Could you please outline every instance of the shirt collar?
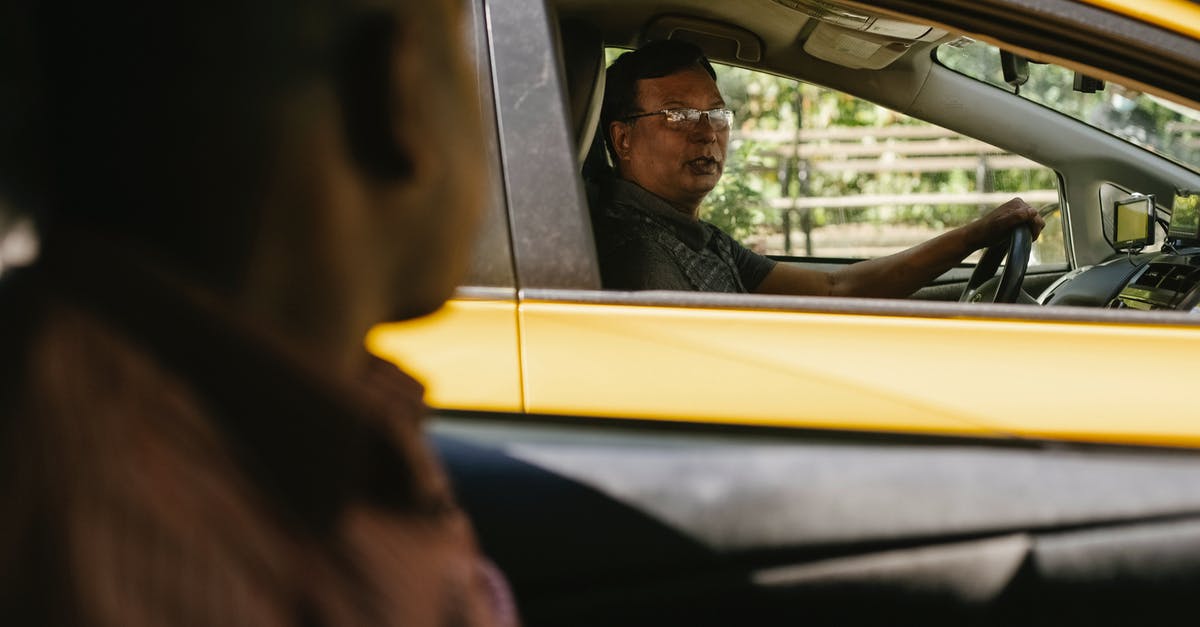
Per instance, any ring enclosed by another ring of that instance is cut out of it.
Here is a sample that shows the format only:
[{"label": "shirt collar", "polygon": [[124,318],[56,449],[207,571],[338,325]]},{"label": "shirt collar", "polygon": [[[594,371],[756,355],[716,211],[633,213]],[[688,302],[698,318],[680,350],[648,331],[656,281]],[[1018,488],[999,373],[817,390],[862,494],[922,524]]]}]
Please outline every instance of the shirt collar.
[{"label": "shirt collar", "polygon": [[692,249],[698,251],[708,245],[711,234],[702,221],[682,213],[667,201],[633,182],[619,178],[614,178],[613,187],[613,202],[620,205],[640,212],[651,217],[657,223],[671,230],[679,240]]}]

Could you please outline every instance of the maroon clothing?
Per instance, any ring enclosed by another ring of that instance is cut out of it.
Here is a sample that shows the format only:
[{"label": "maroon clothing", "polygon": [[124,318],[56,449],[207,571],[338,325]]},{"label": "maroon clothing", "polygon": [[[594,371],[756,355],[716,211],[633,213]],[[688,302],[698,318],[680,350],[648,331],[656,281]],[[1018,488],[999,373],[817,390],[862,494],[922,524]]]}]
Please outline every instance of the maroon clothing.
[{"label": "maroon clothing", "polygon": [[340,381],[206,299],[108,247],[80,238],[49,246],[43,262],[0,285],[0,464],[0,615],[24,624],[151,625],[393,625],[466,626],[511,624],[513,617],[503,582],[477,553],[469,523],[453,500],[444,472],[422,437],[422,387],[389,364],[376,359],[357,381]]}]

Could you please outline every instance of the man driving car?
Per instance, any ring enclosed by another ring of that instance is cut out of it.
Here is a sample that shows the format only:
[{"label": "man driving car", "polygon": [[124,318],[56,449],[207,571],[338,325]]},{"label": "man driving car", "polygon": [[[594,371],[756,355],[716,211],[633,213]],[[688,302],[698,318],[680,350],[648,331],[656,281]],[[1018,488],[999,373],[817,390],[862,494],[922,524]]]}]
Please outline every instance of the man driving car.
[{"label": "man driving car", "polygon": [[1045,223],[1035,209],[1016,197],[976,220],[899,253],[850,265],[833,272],[821,272],[775,261],[750,251],[715,226],[697,218],[701,202],[716,185],[725,169],[732,116],[718,88],[713,68],[697,46],[683,41],[657,41],[621,56],[607,71],[601,123],[616,176],[602,181],[591,190],[603,284],[606,288],[634,290],[651,289],[874,297],[904,297],[922,287],[978,249],[1003,242],[1013,228],[1027,223],[1035,240]]}]

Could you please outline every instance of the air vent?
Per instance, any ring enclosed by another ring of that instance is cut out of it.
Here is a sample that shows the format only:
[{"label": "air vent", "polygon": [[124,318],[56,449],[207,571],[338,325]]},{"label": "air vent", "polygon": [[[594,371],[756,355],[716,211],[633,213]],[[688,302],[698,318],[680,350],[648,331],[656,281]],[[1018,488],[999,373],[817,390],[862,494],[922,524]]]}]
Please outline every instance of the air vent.
[{"label": "air vent", "polygon": [[1160,288],[1172,291],[1181,294],[1185,294],[1190,292],[1196,287],[1197,281],[1200,277],[1200,273],[1192,268],[1184,266],[1177,266],[1171,274],[1160,283]]},{"label": "air vent", "polygon": [[1170,274],[1173,266],[1169,264],[1152,263],[1140,277],[1136,280],[1135,284],[1140,286],[1151,287],[1157,287],[1164,277]]}]

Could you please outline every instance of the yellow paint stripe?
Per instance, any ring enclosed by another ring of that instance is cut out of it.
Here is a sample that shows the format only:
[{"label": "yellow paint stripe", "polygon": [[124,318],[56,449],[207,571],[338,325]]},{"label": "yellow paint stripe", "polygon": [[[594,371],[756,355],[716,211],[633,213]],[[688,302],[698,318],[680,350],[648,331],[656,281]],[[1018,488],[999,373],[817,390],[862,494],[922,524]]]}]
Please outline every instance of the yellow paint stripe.
[{"label": "yellow paint stripe", "polygon": [[411,321],[378,325],[370,331],[366,339],[367,348],[380,357],[396,363],[426,385],[426,402],[435,408],[489,411],[514,413],[523,411],[517,332],[517,306],[515,301],[451,300],[439,311],[429,316]]},{"label": "yellow paint stripe", "polygon": [[[1200,328],[972,319],[935,319],[807,313],[525,302],[521,306],[526,377],[526,411],[540,413],[897,432],[1024,437],[1182,446],[1200,446],[1200,423],[1187,408],[1194,405],[1193,356],[1200,353]],[[1129,365],[1128,358],[1154,355],[1154,364]],[[1148,406],[1143,395],[1154,396],[1154,409]]]},{"label": "yellow paint stripe", "polygon": [[1168,30],[1200,39],[1200,4],[1186,0],[1081,0],[1082,2],[1163,27]]}]

